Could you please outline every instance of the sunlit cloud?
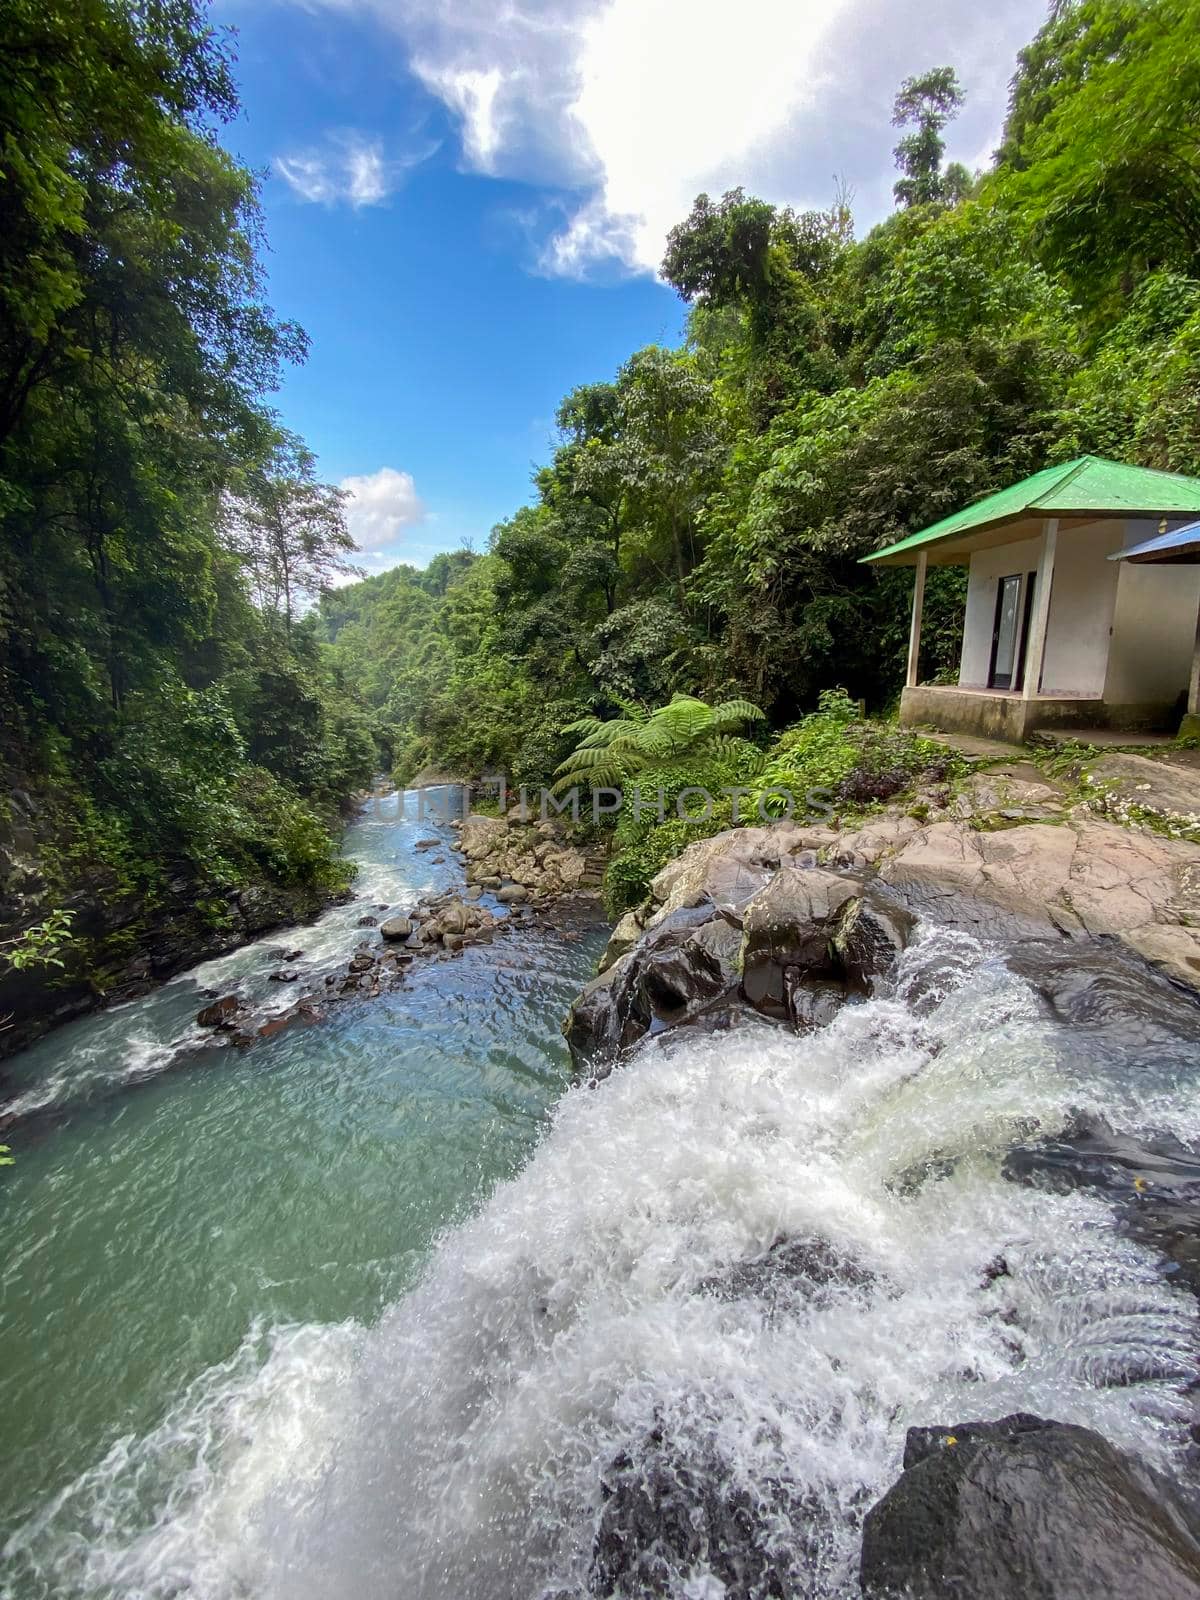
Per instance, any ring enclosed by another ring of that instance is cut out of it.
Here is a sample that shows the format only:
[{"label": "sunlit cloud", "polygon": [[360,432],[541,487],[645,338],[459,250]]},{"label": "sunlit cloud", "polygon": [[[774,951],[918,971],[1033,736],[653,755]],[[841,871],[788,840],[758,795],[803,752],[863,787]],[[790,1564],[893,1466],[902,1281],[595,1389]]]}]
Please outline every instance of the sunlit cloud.
[{"label": "sunlit cloud", "polygon": [[854,191],[859,226],[877,221],[891,208],[891,101],[901,78],[938,64],[955,65],[968,92],[968,107],[951,132],[950,156],[976,166],[990,152],[1003,116],[1016,53],[1045,19],[1045,0],[995,0],[988,6],[967,6],[960,0],[738,0],[562,0],[455,0],[323,0],[343,11],[368,13],[394,31],[401,59],[458,122],[461,163],[470,170],[541,186],[548,194],[532,264],[541,271],[582,277],[598,267],[644,273],[657,267],[669,227],[686,215],[697,192],[717,194],[738,184],[777,203],[825,207],[841,179]]},{"label": "sunlit cloud", "polygon": [[303,202],[328,205],[345,204],[355,209],[381,204],[398,188],[406,172],[432,154],[437,147],[432,143],[401,155],[385,155],[383,140],[352,131],[339,131],[328,134],[320,147],[275,157],[271,167]]},{"label": "sunlit cloud", "polygon": [[425,521],[428,513],[416,490],[414,480],[410,473],[385,466],[370,474],[348,476],[339,485],[349,496],[345,508],[347,526],[359,549],[369,553],[369,561],[383,558],[381,547],[392,546],[405,538],[407,530]]}]

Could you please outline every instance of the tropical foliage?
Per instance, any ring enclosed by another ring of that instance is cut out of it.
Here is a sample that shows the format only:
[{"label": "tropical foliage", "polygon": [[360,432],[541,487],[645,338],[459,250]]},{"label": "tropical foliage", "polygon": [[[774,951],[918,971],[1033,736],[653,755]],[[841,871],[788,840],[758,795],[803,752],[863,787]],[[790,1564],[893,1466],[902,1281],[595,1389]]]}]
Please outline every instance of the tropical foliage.
[{"label": "tropical foliage", "polygon": [[[888,707],[903,680],[910,576],[862,567],[861,556],[1047,464],[1088,452],[1185,472],[1200,473],[1200,191],[1195,174],[1195,128],[1200,125],[1200,0],[1055,0],[1048,21],[1018,60],[1001,147],[989,171],[971,175],[946,159],[946,141],[964,94],[951,66],[939,66],[900,85],[894,108],[897,211],[858,237],[845,192],[817,211],[774,206],[738,190],[701,197],[668,238],[662,273],[690,306],[685,347],[638,351],[613,375],[574,389],[560,404],[558,445],[534,478],[535,499],[493,530],[488,548],[339,590],[322,602],[322,625],[345,674],[357,674],[404,778],[431,764],[466,774],[501,767],[523,782],[549,781],[578,741],[570,723],[636,721],[680,694],[714,704],[741,698],[761,707],[776,730],[794,722],[833,683],[875,711]],[[965,574],[939,568],[926,587],[922,674],[944,676],[957,664]]]},{"label": "tropical foliage", "polygon": [[581,785],[596,787],[618,785],[648,768],[686,762],[726,763],[736,752],[735,734],[747,723],[763,721],[764,713],[748,701],[738,699],[711,706],[692,696],[678,694],[666,705],[648,712],[633,703],[623,707],[624,716],[606,721],[588,716],[564,727],[562,733],[579,737],[578,745],[556,771],[556,792]]},{"label": "tropical foliage", "polygon": [[[215,132],[238,111],[228,40],[209,25],[201,0],[134,6],[123,0],[0,0],[0,751],[5,792],[29,798],[21,817],[0,812],[0,928],[39,918],[5,953],[9,967],[37,948],[46,960],[59,948],[52,896],[69,896],[86,879],[110,897],[136,892],[147,915],[168,881],[191,883],[199,905],[255,879],[322,887],[343,877],[328,824],[378,763],[366,708],[324,655],[307,604],[346,567],[350,547],[338,491],[320,483],[311,453],[279,427],[268,401],[283,363],[304,357],[305,336],[266,305],[258,254],[261,226],[254,175],[221,149]],[[25,869],[5,865],[32,849],[44,872],[31,912]]]}]

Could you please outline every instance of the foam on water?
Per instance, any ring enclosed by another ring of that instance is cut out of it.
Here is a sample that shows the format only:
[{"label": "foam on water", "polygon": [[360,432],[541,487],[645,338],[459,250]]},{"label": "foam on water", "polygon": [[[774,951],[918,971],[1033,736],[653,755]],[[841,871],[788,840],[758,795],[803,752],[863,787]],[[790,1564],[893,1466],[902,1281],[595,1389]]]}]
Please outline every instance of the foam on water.
[{"label": "foam on water", "polygon": [[[744,1490],[771,1548],[793,1562],[796,1594],[851,1595],[863,1511],[898,1474],[905,1428],[1029,1410],[1086,1425],[1164,1465],[1181,1445],[1188,1413],[1181,1394],[1195,1366],[1194,1303],[1166,1285],[1155,1257],[1119,1234],[1109,1207],[1089,1194],[1047,1194],[1003,1180],[999,1161],[1016,1138],[1058,1130],[1085,1090],[1069,1041],[1004,965],[961,936],[926,931],[905,958],[895,996],[844,1010],[828,1030],[806,1038],[760,1029],[723,1036],[667,1035],[596,1088],[570,1091],[531,1160],[468,1224],[443,1236],[422,1282],[369,1330],[347,1325],[251,1331],[241,1351],[194,1386],[150,1435],[123,1440],[9,1540],[10,1595],[327,1599],[528,1600],[586,1595],[603,1478],[623,1450],[634,1463],[654,1451],[660,1472],[690,1462],[729,1492]],[[734,1267],[784,1239],[814,1239],[855,1267],[821,1286],[797,1276],[738,1287]],[[720,1581],[702,1565],[673,1573],[673,1591],[692,1600],[717,1600]]]}]

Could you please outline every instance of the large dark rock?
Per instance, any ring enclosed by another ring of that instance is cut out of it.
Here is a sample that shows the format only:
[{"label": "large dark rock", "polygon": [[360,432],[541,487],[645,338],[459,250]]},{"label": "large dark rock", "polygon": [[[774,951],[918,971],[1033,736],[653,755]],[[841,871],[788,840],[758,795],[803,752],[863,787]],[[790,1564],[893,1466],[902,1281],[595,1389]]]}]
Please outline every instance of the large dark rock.
[{"label": "large dark rock", "polygon": [[916,919],[877,884],[864,885],[860,879],[841,873],[795,867],[781,869],[767,887],[744,910],[743,993],[747,1001],[765,1015],[788,1021],[802,1030],[820,1027],[829,1022],[848,996],[873,993],[892,972],[916,925]]},{"label": "large dark rock", "polygon": [[[573,1008],[564,1028],[575,1062],[602,1077],[622,1051],[646,1034],[701,1020],[718,1027],[753,1011],[807,1030],[828,1024],[849,994],[868,994],[891,972],[916,922],[879,884],[866,885],[856,876],[803,867],[788,861],[744,904],[715,906],[706,894],[670,912],[587,986]],[[632,937],[627,918],[620,928]]]},{"label": "large dark rock", "polygon": [[917,924],[916,917],[884,893],[877,885],[870,885],[863,893],[843,906],[833,943],[834,953],[843,981],[866,992],[874,992],[881,981],[891,976],[901,955],[911,939]]},{"label": "large dark rock", "polygon": [[914,1600],[1200,1600],[1200,1548],[1189,1511],[1160,1477],[1089,1429],[1018,1414],[993,1422],[909,1430],[902,1476],[866,1516],[860,1579],[868,1600],[902,1596]]},{"label": "large dark rock", "polygon": [[232,1022],[242,1008],[242,1000],[238,994],[228,994],[217,999],[197,1013],[196,1021],[199,1026],[207,1028],[216,1028],[226,1026],[232,1026]]},{"label": "large dark rock", "polygon": [[569,1016],[564,1029],[575,1063],[599,1077],[606,1075],[620,1052],[647,1034],[696,1019],[708,1007],[737,989],[737,962],[741,944],[741,932],[705,905],[680,909],[644,935],[635,948],[616,961],[606,972],[586,985]]},{"label": "large dark rock", "polygon": [[848,875],[787,865],[779,870],[767,885],[747,905],[744,912],[743,994],[754,1007],[783,1019],[787,1014],[788,969],[812,978],[833,978],[839,975],[833,945],[841,908],[863,891],[861,881]]},{"label": "large dark rock", "polygon": [[618,1600],[643,1600],[684,1594],[689,1575],[709,1572],[722,1583],[725,1600],[783,1600],[796,1593],[796,1548],[783,1550],[769,1537],[764,1515],[780,1491],[768,1484],[755,1496],[734,1482],[727,1464],[712,1450],[691,1451],[667,1437],[658,1425],[634,1448],[619,1453],[602,1477],[603,1508],[594,1540],[588,1587],[590,1594]]}]

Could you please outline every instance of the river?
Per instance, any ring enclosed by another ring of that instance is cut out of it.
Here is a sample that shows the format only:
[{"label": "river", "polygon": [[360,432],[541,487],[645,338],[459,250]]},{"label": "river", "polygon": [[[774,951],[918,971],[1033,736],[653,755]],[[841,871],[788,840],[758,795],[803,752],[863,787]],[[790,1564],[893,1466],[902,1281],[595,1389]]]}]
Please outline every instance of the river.
[{"label": "river", "polygon": [[[1088,1425],[1166,1469],[1178,1466],[1188,1442],[1197,1351],[1195,1301],[1119,1224],[1113,1195],[1084,1188],[1053,1192],[1010,1181],[1002,1167],[1011,1146],[1053,1134],[1082,1109],[1128,1135],[1163,1129],[1194,1147],[1200,1138],[1195,1009],[1157,990],[1136,1022],[1119,992],[1065,1028],[994,949],[928,928],[905,955],[893,994],[846,1008],[823,1033],[802,1038],[763,1024],[726,1035],[665,1034],[595,1089],[571,1088],[557,1025],[601,941],[533,931],[424,969],[397,993],[350,1007],[323,1025],[131,1085],[197,1007],[199,990],[267,970],[268,951],[254,946],[119,1011],[64,1029],[16,1063],[21,1094],[52,1083],[62,1115],[42,1124],[4,1177],[8,1266],[3,1309],[6,1589],[13,1600],[83,1596],[295,1600],[555,1600],[606,1592],[593,1546],[620,1470],[694,1482],[698,1473],[751,1507],[764,1544],[795,1564],[794,1592],[835,1600],[853,1595],[862,1511],[898,1474],[906,1427],[1026,1410]],[[350,830],[365,899],[401,906],[457,870],[412,847],[428,831],[391,811]],[[842,1268],[801,1277],[737,1271],[780,1239],[810,1241]],[[362,902],[293,936],[317,960],[352,945]],[[687,1600],[718,1600],[726,1589],[703,1561],[668,1572],[668,1591]]]},{"label": "river", "polygon": [[[329,911],[316,925],[279,933],[181,976],[145,998],[69,1025],[3,1066],[9,1104],[44,1115],[8,1134],[17,1163],[0,1173],[6,1260],[0,1307],[0,1412],[4,1434],[0,1522],[7,1531],[45,1513],[56,1495],[102,1461],[142,1452],[131,1478],[101,1466],[119,1498],[136,1483],[135,1499],[97,1511],[101,1538],[121,1542],[172,1491],[198,1435],[174,1440],[154,1431],[193,1386],[219,1393],[273,1349],[299,1384],[399,1297],[420,1271],[439,1230],[467,1215],[528,1157],[569,1077],[559,1023],[605,940],[594,928],[573,942],[552,931],[525,933],[423,968],[395,994],[336,1008],[324,1024],[164,1071],[182,1043],[202,1037],[192,1025],[206,989],[241,991],[282,1006],[294,1000],[293,987],[268,981],[282,951],[303,948],[305,971],[337,965],[364,936],[355,923],[377,903],[402,908],[462,877],[452,858],[414,845],[449,829],[418,816],[412,793],[376,801],[347,833],[346,852],[360,864],[355,903]],[[8,1595],[94,1593],[97,1584],[67,1557],[67,1519],[25,1559],[10,1551]]]}]

